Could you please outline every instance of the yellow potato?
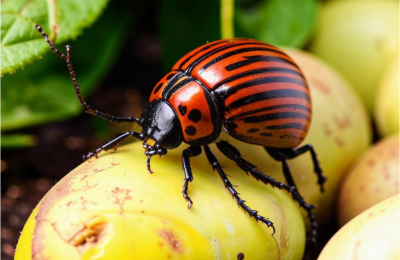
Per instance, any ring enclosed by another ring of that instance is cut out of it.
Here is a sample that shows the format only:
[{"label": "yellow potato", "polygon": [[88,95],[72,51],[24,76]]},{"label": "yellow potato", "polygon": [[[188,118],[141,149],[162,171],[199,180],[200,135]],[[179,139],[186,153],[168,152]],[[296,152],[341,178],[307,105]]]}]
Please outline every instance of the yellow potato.
[{"label": "yellow potato", "polygon": [[267,186],[249,177],[232,163],[224,163],[226,173],[232,176],[231,181],[249,206],[258,210],[260,214],[269,218],[274,224],[276,232],[272,237],[272,229],[257,222],[240,209],[206,159],[204,154],[192,159],[192,168],[194,172],[194,181],[189,184],[189,194],[194,203],[191,209],[187,209],[187,203],[182,196],[183,175],[180,149],[173,150],[162,158],[151,158],[153,174],[147,173],[146,162],[141,143],[134,143],[119,148],[116,152],[101,153],[98,159],[92,158],[72,171],[56,184],[40,202],[26,224],[16,249],[16,260],[39,259],[73,260],[78,259],[128,259],[236,259],[238,254],[242,253],[246,259],[301,259],[304,251],[305,241],[305,229],[303,220],[298,207],[287,192]]},{"label": "yellow potato", "polygon": [[378,94],[376,100],[375,119],[380,136],[385,136],[396,133],[399,133],[399,90],[399,57],[397,56],[391,64],[390,64],[385,72],[378,88]]},{"label": "yellow potato", "polygon": [[[312,103],[312,118],[309,132],[302,144],[312,144],[317,152],[323,170],[328,179],[325,185],[325,192],[321,194],[317,182],[317,178],[314,172],[311,155],[307,153],[296,158],[288,161],[291,170],[300,192],[309,203],[318,205],[315,211],[319,224],[325,223],[332,219],[339,182],[346,169],[367,149],[371,141],[371,129],[369,117],[360,100],[342,77],[324,62],[310,53],[292,49],[284,48],[285,52],[295,60],[305,75],[310,87]],[[262,147],[246,144],[224,135],[224,138],[239,148],[245,158],[247,158],[262,171],[281,181],[284,181],[280,162],[273,161]]]},{"label": "yellow potato", "polygon": [[330,240],[324,248],[317,260],[353,260],[357,259],[368,260],[399,260],[399,194],[385,200],[365,211],[353,219],[340,229]]},{"label": "yellow potato", "polygon": [[338,219],[340,227],[365,210],[389,197],[399,193],[399,136],[395,135],[382,140],[369,149],[355,164],[353,168],[347,173],[339,191],[338,208]]},{"label": "yellow potato", "polygon": [[310,46],[310,50],[330,64],[348,80],[351,85],[362,99],[367,108],[371,114],[374,112],[375,101],[380,80],[387,66],[395,57],[399,55],[399,1],[365,0],[348,0],[346,1],[329,1],[322,5],[319,19],[316,31],[312,42]]}]

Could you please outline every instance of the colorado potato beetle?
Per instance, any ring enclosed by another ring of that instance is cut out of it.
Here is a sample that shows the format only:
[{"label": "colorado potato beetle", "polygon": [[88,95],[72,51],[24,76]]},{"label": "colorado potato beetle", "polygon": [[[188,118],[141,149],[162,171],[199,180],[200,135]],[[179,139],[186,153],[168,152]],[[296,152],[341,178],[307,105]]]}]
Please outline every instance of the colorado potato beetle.
[{"label": "colorado potato beetle", "polygon": [[[183,142],[190,146],[182,151],[182,159],[184,175],[183,196],[188,203],[188,209],[193,204],[188,194],[188,184],[194,180],[190,164],[190,158],[201,154],[203,148],[207,158],[212,167],[219,175],[227,189],[240,206],[252,217],[275,230],[273,223],[245,204],[232,184],[209,147],[214,141],[219,150],[227,157],[235,162],[240,169],[266,184],[285,190],[306,210],[311,223],[310,240],[315,243],[317,232],[317,224],[312,210],[315,206],[306,203],[297,189],[286,161],[309,151],[311,155],[321,192],[326,179],[323,174],[312,145],[299,146],[306,136],[311,121],[311,100],[306,80],[300,69],[292,59],[281,50],[264,42],[241,38],[220,40],[208,43],[195,49],[184,56],[173,66],[172,71],[165,75],[153,89],[148,105],[144,110],[140,118],[113,116],[91,108],[82,97],[70,59],[71,47],[66,45],[66,55],[58,51],[40,26],[36,25],[37,30],[42,34],[53,52],[66,62],[76,94],[86,113],[114,122],[135,122],[143,128],[141,132],[130,131],[119,135],[114,139],[84,157],[85,160],[96,155],[101,151],[116,147],[123,139],[132,136],[142,141],[147,159],[147,169],[151,173],[150,160],[153,155],[165,155],[168,149],[175,149]],[[281,162],[283,171],[287,184],[280,182],[257,170],[255,166],[243,158],[237,148],[225,141],[217,140],[222,130],[234,138],[247,143],[263,146],[269,155],[276,160]],[[153,145],[148,144],[149,139],[154,141]]]}]

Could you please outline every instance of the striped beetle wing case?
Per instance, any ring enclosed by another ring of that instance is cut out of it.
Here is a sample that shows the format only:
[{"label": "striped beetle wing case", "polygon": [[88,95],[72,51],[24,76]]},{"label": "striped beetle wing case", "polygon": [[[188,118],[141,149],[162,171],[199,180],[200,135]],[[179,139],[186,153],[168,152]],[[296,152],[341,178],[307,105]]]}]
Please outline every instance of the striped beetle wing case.
[{"label": "striped beetle wing case", "polygon": [[194,145],[202,145],[213,142],[219,135],[222,127],[233,137],[244,142],[274,148],[293,148],[298,146],[306,136],[310,124],[311,114],[311,103],[309,90],[303,74],[294,61],[281,50],[268,44],[254,40],[238,38],[229,40],[220,40],[206,44],[190,52],[183,57],[174,65],[172,70],[157,84],[152,93],[150,101],[162,98],[171,104],[179,117],[185,142]]}]

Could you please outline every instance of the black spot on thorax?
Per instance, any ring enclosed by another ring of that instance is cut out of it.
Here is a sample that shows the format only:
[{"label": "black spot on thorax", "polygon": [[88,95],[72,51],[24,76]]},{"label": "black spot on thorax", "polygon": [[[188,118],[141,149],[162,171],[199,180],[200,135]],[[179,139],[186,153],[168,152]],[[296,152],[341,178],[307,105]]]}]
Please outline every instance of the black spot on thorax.
[{"label": "black spot on thorax", "polygon": [[192,109],[189,113],[188,117],[192,122],[196,122],[200,121],[201,117],[202,117],[202,113],[197,109]]},{"label": "black spot on thorax", "polygon": [[188,126],[185,128],[185,132],[187,135],[194,136],[196,133],[197,132],[195,127],[193,126]]},{"label": "black spot on thorax", "polygon": [[187,112],[187,107],[185,106],[179,105],[178,108],[179,111],[182,116],[184,116]]}]

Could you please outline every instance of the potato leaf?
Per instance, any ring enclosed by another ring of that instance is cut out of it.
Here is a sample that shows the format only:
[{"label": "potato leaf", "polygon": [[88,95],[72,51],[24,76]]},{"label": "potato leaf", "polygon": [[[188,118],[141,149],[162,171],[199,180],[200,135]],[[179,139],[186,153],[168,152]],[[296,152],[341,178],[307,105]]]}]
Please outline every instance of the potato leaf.
[{"label": "potato leaf", "polygon": [[35,136],[26,134],[13,134],[3,135],[2,133],[1,140],[1,148],[3,149],[22,148],[30,147],[35,145],[36,141],[36,140]]},{"label": "potato leaf", "polygon": [[32,62],[49,49],[41,36],[36,30],[34,25],[39,23],[49,34],[50,38],[54,39],[57,38],[55,42],[60,43],[68,39],[77,37],[85,27],[87,27],[95,21],[107,4],[108,0],[69,0],[57,1],[35,0],[5,0],[1,2],[1,75],[8,73],[12,73]]},{"label": "potato leaf", "polygon": [[263,1],[240,1],[236,4],[235,35],[238,37],[248,37],[263,41],[276,45],[298,47],[302,47],[306,44],[310,37],[316,21],[317,5],[317,0],[265,0]]},{"label": "potato leaf", "polygon": [[[35,62],[34,66],[30,66],[12,75],[5,75],[2,79],[1,112],[2,124],[1,131],[11,130],[52,121],[59,121],[82,112],[79,102],[76,97],[65,62],[51,52],[40,34],[35,32],[41,37],[41,41],[45,43],[48,52],[42,60]],[[112,10],[108,9],[102,17],[75,42],[71,43],[72,49],[71,57],[83,95],[86,96],[104,77],[108,69],[113,65],[113,61],[118,57],[117,53],[124,42],[124,37],[129,24],[131,23],[128,10]],[[65,53],[65,46],[56,46],[60,51]]]}]

